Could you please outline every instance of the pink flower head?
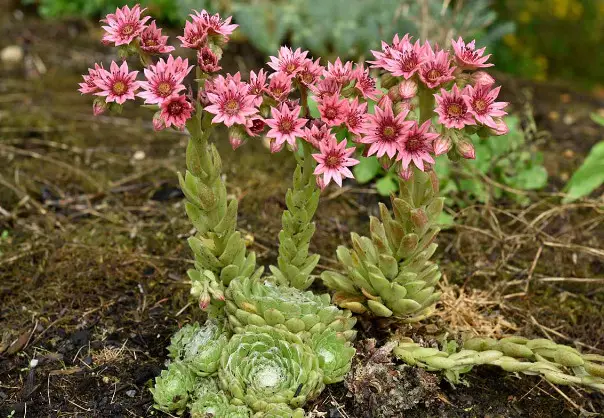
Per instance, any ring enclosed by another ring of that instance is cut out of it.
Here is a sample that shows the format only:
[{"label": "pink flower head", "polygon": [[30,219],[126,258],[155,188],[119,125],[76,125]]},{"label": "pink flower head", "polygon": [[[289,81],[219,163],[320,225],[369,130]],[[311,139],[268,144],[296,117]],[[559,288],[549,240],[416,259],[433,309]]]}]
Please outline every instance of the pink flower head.
[{"label": "pink flower head", "polygon": [[348,131],[358,136],[361,132],[361,128],[366,116],[367,107],[367,103],[363,103],[359,104],[358,98],[356,98],[351,102],[349,102],[348,111],[346,115],[345,121]]},{"label": "pink flower head", "polygon": [[466,45],[460,36],[457,42],[453,40],[451,41],[455,54],[457,64],[460,68],[468,70],[474,70],[478,68],[490,67],[494,65],[492,63],[486,64],[491,55],[483,56],[486,48],[484,47],[477,50],[475,48],[475,39]]},{"label": "pink flower head", "polygon": [[419,69],[422,63],[426,61],[426,57],[423,53],[423,49],[418,39],[413,45],[406,36],[401,42],[396,50],[394,47],[390,51],[391,58],[385,57],[384,60],[385,63],[384,68],[394,76],[400,77],[401,76],[405,78],[406,80],[411,78]]},{"label": "pink flower head", "polygon": [[89,68],[88,75],[83,75],[84,83],[79,83],[80,89],[77,90],[83,94],[92,94],[101,90],[96,83],[100,78],[100,70],[104,71],[103,66],[95,63],[95,69]]},{"label": "pink flower head", "polygon": [[448,128],[462,129],[465,125],[474,125],[476,124],[472,115],[464,98],[456,85],[454,85],[452,90],[449,92],[444,89],[441,89],[441,94],[436,94],[434,95],[437,105],[435,111],[439,116],[439,122]]},{"label": "pink flower head", "polygon": [[330,128],[325,124],[318,125],[313,123],[310,128],[305,128],[303,138],[315,148],[319,149],[320,144],[328,139],[332,134]]},{"label": "pink flower head", "polygon": [[386,59],[394,59],[393,51],[397,51],[402,52],[405,44],[410,44],[410,35],[406,34],[402,39],[399,39],[399,35],[395,34],[392,44],[390,45],[383,41],[381,43],[382,51],[371,51],[376,59],[377,60],[368,62],[372,64],[372,68],[380,68],[385,69],[387,64]]},{"label": "pink flower head", "polygon": [[352,80],[352,62],[347,62],[343,65],[339,57],[338,57],[334,63],[328,63],[328,66],[324,73],[325,78],[335,80],[341,86],[345,85]]},{"label": "pink flower head", "polygon": [[434,51],[427,41],[424,49],[425,55],[425,62],[420,66],[419,75],[422,82],[431,89],[433,89],[445,83],[455,79],[456,78],[452,75],[456,67],[450,67],[449,51],[440,50]]},{"label": "pink flower head", "polygon": [[193,111],[193,106],[189,103],[184,95],[174,94],[164,100],[161,104],[161,120],[166,128],[172,126],[183,130],[187,120],[190,118]]},{"label": "pink flower head", "polygon": [[324,71],[324,67],[320,65],[320,58],[313,62],[311,59],[306,59],[299,70],[296,75],[297,79],[305,85],[308,86],[315,84],[323,73]]},{"label": "pink flower head", "polygon": [[323,183],[326,187],[332,179],[337,185],[342,186],[342,178],[355,178],[348,167],[356,165],[360,162],[350,157],[355,151],[355,147],[346,148],[346,141],[337,142],[335,135],[331,135],[326,141],[321,142],[319,147],[320,153],[311,155],[319,163],[314,171],[314,175],[323,175]]},{"label": "pink flower head", "polygon": [[238,26],[235,24],[230,24],[232,17],[230,16],[223,20],[218,13],[211,15],[204,9],[200,12],[194,11],[195,14],[191,14],[194,23],[203,28],[204,28],[208,35],[212,37],[221,37],[226,41],[228,41],[229,37]]},{"label": "pink flower head", "polygon": [[495,83],[495,79],[487,73],[483,71],[477,71],[473,73],[472,73],[470,77],[470,81],[472,85],[482,84],[491,85]]},{"label": "pink flower head", "polygon": [[255,96],[248,94],[249,88],[247,84],[240,81],[240,75],[238,72],[235,76],[230,78],[218,77],[214,80],[212,92],[207,92],[207,97],[211,104],[205,108],[206,111],[216,115],[212,120],[213,123],[222,123],[228,127],[234,124],[245,125],[247,117],[257,114],[258,110],[254,105],[255,100]]},{"label": "pink flower head", "polygon": [[368,156],[375,154],[378,158],[386,154],[392,159],[398,151],[401,141],[403,141],[408,130],[412,126],[414,122],[410,121],[404,121],[409,111],[403,111],[397,115],[394,115],[391,102],[389,100],[384,102],[383,109],[376,105],[374,114],[368,114],[360,132],[366,135],[360,138],[359,142],[367,144],[371,144],[367,152]]},{"label": "pink flower head", "polygon": [[317,99],[320,100],[327,96],[339,95],[341,89],[341,85],[333,78],[328,78],[317,81],[319,82],[315,85],[310,85],[309,87]]},{"label": "pink flower head", "polygon": [[269,95],[279,102],[284,101],[288,97],[292,90],[292,81],[290,76],[285,73],[280,72],[272,74],[267,91]]},{"label": "pink flower head", "polygon": [[260,106],[263,101],[263,95],[267,90],[268,85],[266,84],[267,76],[263,69],[260,69],[257,75],[254,71],[250,71],[249,86],[249,94],[255,96],[255,105]]},{"label": "pink flower head", "polygon": [[376,89],[376,84],[374,78],[371,77],[369,73],[369,69],[365,69],[362,65],[358,64],[351,74],[352,78],[355,82],[355,89],[359,91],[363,98],[368,99],[375,100],[377,95],[380,91]]},{"label": "pink flower head", "polygon": [[411,161],[421,170],[424,171],[424,161],[434,165],[435,161],[430,154],[433,152],[433,142],[440,135],[430,132],[431,122],[428,120],[420,126],[414,121],[400,144],[399,153],[397,160],[401,160],[403,170],[407,169]]},{"label": "pink flower head", "polygon": [[266,123],[262,117],[258,116],[252,116],[246,120],[245,129],[247,133],[250,137],[255,137],[259,135],[266,127]]},{"label": "pink flower head", "polygon": [[296,75],[301,69],[306,60],[306,57],[309,51],[303,51],[299,48],[294,51],[286,46],[282,46],[279,51],[278,57],[271,56],[268,65],[276,72],[282,72],[290,76]]},{"label": "pink flower head", "polygon": [[219,64],[219,58],[209,47],[205,46],[198,50],[197,55],[197,62],[199,67],[201,71],[208,74],[216,72],[222,69],[222,68]]},{"label": "pink flower head", "polygon": [[496,128],[496,123],[493,118],[496,117],[501,117],[507,114],[503,109],[509,104],[505,102],[495,102],[501,87],[497,87],[492,90],[490,85],[476,85],[475,87],[468,85],[463,92],[464,93],[463,97],[468,107],[468,111],[474,116],[477,122],[492,128]]},{"label": "pink flower head", "polygon": [[187,20],[185,24],[184,32],[184,36],[180,36],[176,37],[181,41],[181,46],[185,48],[198,49],[205,45],[207,41],[208,34],[207,29],[200,24],[195,19],[194,15],[190,15],[193,17],[193,22]]},{"label": "pink flower head", "polygon": [[183,60],[181,57],[175,58],[171,55],[167,58],[167,62],[160,58],[156,65],[151,65],[143,71],[147,80],[140,83],[144,91],[138,93],[138,96],[144,99],[146,104],[159,104],[169,97],[184,90],[183,80],[193,67],[188,65],[188,59]]},{"label": "pink flower head", "polygon": [[348,102],[346,99],[342,99],[337,95],[332,95],[330,96],[325,96],[321,99],[318,100],[318,109],[320,113],[322,121],[331,127],[340,125],[345,121],[348,113]]},{"label": "pink flower head", "polygon": [[151,24],[144,28],[144,29],[140,35],[140,48],[145,52],[152,54],[159,54],[168,53],[174,50],[175,48],[167,45],[168,36],[162,36],[162,29],[156,27],[156,22],[152,20]]},{"label": "pink flower head", "polygon": [[100,91],[94,94],[106,97],[106,102],[114,102],[118,104],[122,104],[127,100],[134,100],[136,91],[140,86],[140,82],[136,81],[137,71],[129,72],[127,63],[125,60],[120,67],[114,60],[110,66],[110,71],[102,69],[98,69],[99,77],[95,82]]},{"label": "pink flower head", "polygon": [[281,104],[279,109],[271,108],[271,114],[273,118],[265,120],[266,124],[271,128],[266,135],[269,138],[275,138],[275,146],[281,148],[285,142],[289,143],[292,147],[296,148],[296,137],[303,137],[304,133],[302,127],[306,124],[307,120],[299,117],[300,113],[300,106],[296,107],[291,111],[286,104]]},{"label": "pink flower head", "polygon": [[117,8],[115,14],[109,14],[100,22],[107,23],[108,26],[103,26],[106,32],[102,39],[104,43],[113,43],[117,46],[131,43],[137,37],[143,32],[146,21],[151,18],[148,16],[141,18],[141,13],[147,9],[141,9],[137,3],[131,10],[127,5],[121,8]]}]

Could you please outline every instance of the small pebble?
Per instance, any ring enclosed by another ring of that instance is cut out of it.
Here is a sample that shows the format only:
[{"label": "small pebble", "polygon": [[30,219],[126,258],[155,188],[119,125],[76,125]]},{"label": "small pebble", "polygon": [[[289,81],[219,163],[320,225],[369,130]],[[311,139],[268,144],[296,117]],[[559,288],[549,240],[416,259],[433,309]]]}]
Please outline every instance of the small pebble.
[{"label": "small pebble", "polygon": [[38,359],[34,358],[32,360],[31,358],[30,364],[30,368],[34,368],[38,365],[39,361]]},{"label": "small pebble", "polygon": [[125,392],[127,396],[131,397],[132,399],[136,394],[136,390],[129,390]]},{"label": "small pebble", "polygon": [[17,45],[12,45],[4,48],[0,51],[0,61],[4,64],[10,67],[15,66],[22,62],[24,57],[24,53],[21,47]]}]

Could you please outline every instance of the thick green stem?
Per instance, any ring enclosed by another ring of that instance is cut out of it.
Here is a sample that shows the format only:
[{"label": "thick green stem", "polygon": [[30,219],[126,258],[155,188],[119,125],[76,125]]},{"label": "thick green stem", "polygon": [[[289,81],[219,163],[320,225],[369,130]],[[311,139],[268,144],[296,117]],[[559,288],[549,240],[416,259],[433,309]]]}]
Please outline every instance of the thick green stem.
[{"label": "thick green stem", "polygon": [[418,92],[419,100],[419,111],[420,109],[419,123],[421,124],[428,120],[433,116],[434,112],[434,105],[435,99],[431,90],[424,86],[420,85],[419,94]]}]

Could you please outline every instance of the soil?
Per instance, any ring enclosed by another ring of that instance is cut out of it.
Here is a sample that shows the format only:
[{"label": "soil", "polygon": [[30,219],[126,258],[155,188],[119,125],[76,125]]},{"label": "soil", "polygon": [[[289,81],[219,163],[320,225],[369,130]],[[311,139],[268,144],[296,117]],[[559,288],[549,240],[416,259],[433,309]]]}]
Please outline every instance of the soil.
[{"label": "soil", "polygon": [[[91,100],[75,91],[81,76],[92,63],[118,59],[96,41],[101,33],[85,22],[42,22],[32,17],[3,13],[0,23],[0,46],[21,45],[25,58],[13,66],[0,66],[0,291],[0,416],[27,417],[79,416],[84,417],[163,416],[153,409],[149,387],[162,369],[170,337],[180,326],[204,317],[189,299],[186,271],[192,261],[185,241],[190,231],[175,173],[184,169],[185,136],[174,132],[154,133],[149,112],[126,107],[122,116],[91,116]],[[602,284],[574,278],[604,278],[604,215],[601,204],[592,199],[561,206],[558,193],[572,171],[576,169],[593,144],[604,138],[604,129],[591,121],[588,113],[603,109],[603,102],[567,87],[533,83],[501,76],[506,97],[517,112],[524,112],[527,103],[532,107],[538,130],[549,136],[537,135],[533,148],[543,152],[550,178],[546,191],[530,194],[531,204],[522,208],[511,199],[452,209],[458,225],[440,234],[438,255],[444,274],[443,288],[453,296],[439,307],[450,308],[465,295],[463,312],[437,315],[423,324],[398,331],[427,341],[445,329],[452,333],[480,331],[498,335],[505,333],[551,338],[561,343],[575,343],[583,352],[604,352],[604,294]],[[388,361],[370,374],[377,379],[383,375],[401,397],[395,398],[392,391],[364,394],[354,390],[368,364],[362,353],[372,337],[380,347],[392,333],[391,325],[361,319],[359,354],[348,382],[330,386],[307,410],[326,417],[378,417],[372,405],[386,404],[389,399],[400,399],[397,416],[422,417],[538,417],[590,415],[604,411],[604,395],[567,387],[555,388],[539,378],[504,374],[493,368],[480,368],[467,375],[467,386],[453,387],[436,375]],[[250,142],[235,152],[217,135],[230,194],[240,199],[240,226],[248,235],[250,246],[266,266],[274,262],[284,196],[295,162],[285,153],[270,155],[261,142]],[[350,183],[343,190],[328,189],[318,211],[313,250],[322,255],[321,268],[337,268],[334,252],[338,244],[347,242],[350,231],[365,233],[379,198],[373,187],[361,188]],[[244,71],[260,66],[265,59],[246,45],[231,45],[223,66]]]}]

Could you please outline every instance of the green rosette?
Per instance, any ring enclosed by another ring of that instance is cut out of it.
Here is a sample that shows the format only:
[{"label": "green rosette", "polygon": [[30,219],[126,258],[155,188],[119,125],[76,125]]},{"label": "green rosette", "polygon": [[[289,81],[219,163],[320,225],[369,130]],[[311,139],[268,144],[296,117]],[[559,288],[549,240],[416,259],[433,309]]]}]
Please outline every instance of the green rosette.
[{"label": "green rosette", "polygon": [[219,321],[214,319],[208,319],[202,326],[197,323],[184,326],[171,338],[171,344],[168,349],[170,357],[175,360],[180,361],[187,366],[199,376],[209,376],[215,374],[218,369],[221,352],[228,341],[229,336],[227,332]]},{"label": "green rosette", "polygon": [[155,386],[151,390],[154,400],[156,408],[165,412],[180,414],[184,412],[191,398],[191,394],[194,390],[196,385],[195,376],[191,369],[181,362],[172,362],[156,379]]},{"label": "green rosette", "polygon": [[293,408],[302,407],[306,402],[318,396],[323,389],[323,373],[319,365],[319,359],[310,347],[304,344],[301,338],[289,332],[266,326],[260,327],[251,325],[243,328],[239,334],[234,334],[222,353],[219,372],[219,384],[224,391],[231,396],[231,403],[235,405],[246,405],[255,412],[269,412],[281,403]]},{"label": "green rosette", "polygon": [[309,291],[302,291],[292,287],[277,285],[261,279],[239,278],[232,281],[226,292],[226,311],[228,315],[229,323],[235,333],[239,333],[246,325],[269,326],[288,331],[297,334],[306,340],[312,335],[321,333],[328,329],[332,329],[347,340],[351,341],[355,338],[356,332],[353,328],[357,321],[349,310],[342,310],[332,304],[328,294],[316,295]]},{"label": "green rosette", "polygon": [[276,405],[271,407],[270,411],[256,413],[252,418],[304,418],[304,412],[301,408],[293,409],[286,405],[280,404],[282,405]]},{"label": "green rosette", "polygon": [[342,381],[350,369],[356,350],[343,338],[339,336],[333,331],[329,329],[322,333],[313,335],[310,342],[310,346],[319,358],[319,363],[324,375],[323,381],[326,385]]}]

